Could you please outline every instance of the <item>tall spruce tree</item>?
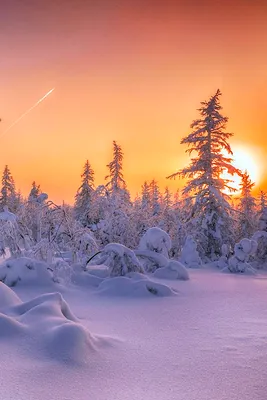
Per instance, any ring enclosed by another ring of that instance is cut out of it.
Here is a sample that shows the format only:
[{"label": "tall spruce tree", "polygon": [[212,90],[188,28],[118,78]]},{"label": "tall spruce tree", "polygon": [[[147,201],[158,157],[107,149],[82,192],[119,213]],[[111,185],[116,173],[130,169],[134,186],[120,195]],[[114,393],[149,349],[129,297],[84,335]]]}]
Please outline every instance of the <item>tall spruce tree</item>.
[{"label": "tall spruce tree", "polygon": [[75,200],[74,209],[76,219],[81,222],[83,226],[89,226],[92,222],[90,219],[90,210],[92,205],[93,199],[93,195],[95,190],[94,187],[94,172],[88,160],[87,160],[84,165],[83,169],[83,173],[81,174],[82,182],[75,196]]},{"label": "tall spruce tree", "polygon": [[2,179],[2,186],[0,200],[0,207],[2,212],[5,206],[7,206],[10,211],[15,213],[18,209],[20,200],[18,195],[16,191],[14,179],[12,175],[8,166],[9,165],[6,165],[3,172]]},{"label": "tall spruce tree", "polygon": [[231,240],[231,217],[230,219],[231,208],[228,201],[230,197],[224,192],[227,190],[231,192],[235,190],[231,185],[231,180],[223,178],[222,173],[225,171],[231,175],[236,174],[241,175],[240,171],[232,165],[232,151],[228,141],[233,134],[225,131],[228,118],[222,115],[220,101],[221,92],[218,89],[215,94],[207,101],[203,101],[199,110],[201,117],[193,121],[191,125],[192,132],[187,136],[182,139],[181,144],[185,144],[189,146],[186,151],[190,154],[195,153],[195,157],[192,157],[189,165],[178,172],[171,175],[167,178],[174,178],[177,176],[188,179],[187,183],[183,190],[183,194],[190,194],[194,200],[191,216],[194,222],[195,230],[195,238],[197,239],[202,256],[208,259],[216,259],[221,253],[221,247],[223,243],[229,243]]},{"label": "tall spruce tree", "polygon": [[126,183],[124,179],[123,172],[123,153],[120,145],[117,144],[116,141],[113,141],[113,160],[106,166],[109,170],[109,174],[105,178],[108,182],[106,186],[112,198],[121,201],[129,202],[130,198],[129,192],[128,192]]},{"label": "tall spruce tree", "polygon": [[245,238],[250,238],[256,230],[257,222],[256,204],[256,200],[252,194],[252,190],[255,185],[251,180],[246,170],[242,176],[241,187],[241,192],[240,201],[238,207],[239,211],[240,211],[238,223],[238,240]]}]

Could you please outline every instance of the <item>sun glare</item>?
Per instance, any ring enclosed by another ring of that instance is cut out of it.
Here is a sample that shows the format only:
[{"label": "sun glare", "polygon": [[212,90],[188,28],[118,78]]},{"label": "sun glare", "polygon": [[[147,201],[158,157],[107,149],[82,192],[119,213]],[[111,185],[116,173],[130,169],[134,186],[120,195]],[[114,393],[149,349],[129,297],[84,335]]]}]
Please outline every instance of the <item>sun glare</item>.
[{"label": "sun glare", "polygon": [[[239,169],[243,172],[247,171],[250,177],[251,181],[258,185],[261,179],[261,155],[258,149],[250,147],[241,146],[235,145],[237,146],[232,146],[233,154],[233,165]],[[232,180],[231,186],[237,190],[234,194],[238,194],[240,191],[241,178],[237,175],[232,176],[225,172],[221,176],[226,179]],[[230,195],[229,190],[224,191]]]}]

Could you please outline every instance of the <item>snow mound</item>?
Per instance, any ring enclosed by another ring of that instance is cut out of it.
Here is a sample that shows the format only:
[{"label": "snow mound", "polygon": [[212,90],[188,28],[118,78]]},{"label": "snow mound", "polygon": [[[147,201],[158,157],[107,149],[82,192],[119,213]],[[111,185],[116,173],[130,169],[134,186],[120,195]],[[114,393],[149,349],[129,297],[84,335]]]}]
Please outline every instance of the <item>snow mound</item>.
[{"label": "snow mound", "polygon": [[171,260],[166,267],[160,268],[159,268],[154,272],[153,276],[157,278],[163,279],[180,280],[189,280],[189,275],[187,270],[180,262],[173,260]]},{"label": "snow mound", "polygon": [[18,284],[29,285],[46,285],[53,286],[54,284],[52,280],[53,277],[51,272],[48,270],[48,266],[45,262],[38,261],[25,257],[9,259],[0,265],[0,281],[4,282],[8,286],[12,287]]},{"label": "snow mound", "polygon": [[147,230],[145,234],[141,238],[139,246],[139,250],[145,251],[147,250],[162,254],[167,258],[168,258],[170,249],[172,245],[170,236],[163,230],[157,227],[152,227]]},{"label": "snow mound", "polygon": [[103,278],[101,278],[98,276],[85,271],[82,271],[78,273],[74,273],[72,276],[72,282],[76,285],[85,286],[89,286],[98,287],[101,283],[103,280]]},{"label": "snow mound", "polygon": [[197,245],[195,241],[191,235],[187,235],[186,241],[182,249],[181,253],[180,260],[182,264],[189,268],[198,268],[202,266],[202,263],[200,258],[199,253],[197,250]]},{"label": "snow mound", "polygon": [[[101,346],[109,344],[109,339],[94,336],[83,326],[79,323],[78,319],[74,316],[65,300],[59,293],[50,293],[38,297],[30,301],[7,308],[0,316],[0,340],[7,337],[11,339],[15,336],[22,341],[20,348],[29,348],[34,358],[38,352],[38,358],[40,353],[61,362],[82,364],[88,363],[91,358],[93,353],[96,353]],[[8,301],[6,305],[10,305],[13,301]]]},{"label": "snow mound", "polygon": [[21,301],[14,291],[4,284],[5,283],[0,282],[0,309],[7,307],[13,306],[17,305],[21,303]]},{"label": "snow mound", "polygon": [[111,296],[136,297],[146,297],[157,296],[161,297],[170,296],[176,294],[171,288],[165,285],[158,283],[152,281],[148,279],[142,279],[138,280],[123,276],[120,277],[108,278],[103,281],[98,288],[98,292],[100,295]]}]

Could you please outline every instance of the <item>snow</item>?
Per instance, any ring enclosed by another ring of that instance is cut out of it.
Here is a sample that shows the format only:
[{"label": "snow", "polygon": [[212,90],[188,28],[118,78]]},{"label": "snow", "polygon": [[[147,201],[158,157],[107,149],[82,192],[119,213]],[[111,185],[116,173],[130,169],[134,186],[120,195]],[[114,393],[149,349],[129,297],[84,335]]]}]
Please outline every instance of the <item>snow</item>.
[{"label": "snow", "polygon": [[3,221],[8,221],[12,223],[15,223],[17,219],[16,215],[15,214],[10,212],[11,211],[8,211],[7,207],[4,207],[4,211],[2,212],[0,212],[0,220]]},{"label": "snow", "polygon": [[189,280],[189,274],[186,268],[179,262],[174,260],[170,260],[167,265],[166,267],[160,268],[155,271],[153,275],[157,278],[167,279],[176,280],[174,279],[183,280]]},{"label": "snow", "polygon": [[[230,400],[264,400],[266,396],[267,368],[267,337],[266,333],[267,319],[267,276],[262,274],[256,277],[231,274],[222,274],[218,270],[190,270],[190,282],[171,281],[171,286],[179,293],[175,296],[163,297],[154,296],[137,298],[114,296],[101,296],[96,293],[98,289],[80,286],[64,289],[63,297],[68,308],[64,308],[60,295],[42,295],[43,287],[30,287],[17,286],[13,289],[22,300],[22,305],[17,305],[12,289],[3,286],[7,291],[0,290],[0,299],[8,298],[6,306],[10,307],[9,315],[1,313],[7,320],[24,325],[17,328],[23,333],[0,338],[0,350],[1,354],[0,375],[1,398],[5,400],[70,400],[74,399],[85,400]],[[68,358],[83,360],[82,364],[64,361]],[[75,320],[71,319],[66,309],[70,311]],[[35,303],[27,303],[37,296]],[[65,351],[66,359],[61,356]]]},{"label": "snow", "polygon": [[138,279],[138,276],[134,275],[133,278],[129,277],[121,276],[117,277],[109,278],[105,280],[100,284],[98,288],[98,292],[100,295],[111,296],[137,297],[152,297],[161,296],[159,297],[175,295],[176,294],[171,288],[166,285],[161,284],[145,278]]},{"label": "snow", "polygon": [[60,293],[48,293],[40,296],[32,300],[9,307],[3,310],[0,314],[0,338],[8,336],[12,338],[18,336],[18,345],[22,344],[31,347],[32,356],[38,355],[39,359],[49,357],[61,362],[76,364],[82,364],[87,363],[90,358],[90,354],[98,348],[102,343],[108,342],[108,340],[103,338],[94,338],[88,330],[79,323],[78,319],[74,316],[65,300],[62,297]]},{"label": "snow", "polygon": [[55,286],[55,284],[52,280],[53,277],[51,273],[48,269],[48,265],[44,262],[38,261],[25,257],[11,259],[10,258],[0,265],[0,281],[4,282],[7,286],[24,285],[40,285],[42,286],[47,285],[51,287]]},{"label": "snow", "polygon": [[170,237],[166,232],[161,229],[157,227],[153,227],[148,229],[141,239],[140,242],[139,246],[139,250],[144,251],[148,250],[149,251],[153,251],[161,254],[168,258],[168,254],[171,248],[171,241]]}]

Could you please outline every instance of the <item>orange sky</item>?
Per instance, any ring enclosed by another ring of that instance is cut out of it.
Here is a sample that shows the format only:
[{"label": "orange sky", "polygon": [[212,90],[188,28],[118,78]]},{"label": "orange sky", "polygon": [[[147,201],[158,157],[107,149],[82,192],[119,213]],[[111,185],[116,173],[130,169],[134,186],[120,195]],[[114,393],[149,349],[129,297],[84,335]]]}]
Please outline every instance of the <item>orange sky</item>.
[{"label": "orange sky", "polygon": [[267,189],[264,179],[267,160],[267,1],[238,1],[120,0],[77,1],[65,0],[42,1],[24,0],[10,0],[1,5],[0,20],[0,82],[0,114],[3,120],[0,127],[0,134],[18,117],[54,86],[56,91],[0,139],[1,149],[0,170],[9,165],[17,185],[25,195],[29,192],[32,180],[36,180],[55,202],[65,200],[71,203],[79,184],[83,164],[88,158],[94,169],[97,184],[103,183],[107,172],[106,165],[112,158],[112,140],[118,141],[125,154],[125,178],[133,195],[137,192],[144,180],[155,178],[162,188],[167,184],[173,189],[182,184],[178,181],[174,182],[165,181],[165,177],[183,166],[188,160],[185,146],[180,145],[181,138],[189,133],[189,125],[196,116],[199,104],[220,88],[225,115],[229,116],[228,129],[236,134],[231,143],[261,150],[256,157],[262,165],[262,178],[258,185]]}]

